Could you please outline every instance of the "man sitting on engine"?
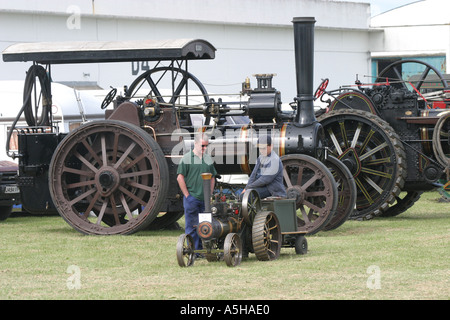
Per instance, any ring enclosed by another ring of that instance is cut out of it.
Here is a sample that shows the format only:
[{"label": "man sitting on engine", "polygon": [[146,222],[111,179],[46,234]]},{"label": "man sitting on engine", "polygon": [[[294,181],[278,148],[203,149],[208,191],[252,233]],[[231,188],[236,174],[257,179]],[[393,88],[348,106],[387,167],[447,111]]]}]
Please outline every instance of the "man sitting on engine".
[{"label": "man sitting on engine", "polygon": [[286,197],[286,191],[283,182],[283,165],[278,155],[272,151],[272,140],[270,136],[260,136],[258,140],[258,147],[260,151],[260,155],[257,160],[256,164],[250,176],[247,184],[245,188],[242,192],[242,194],[248,189],[255,189],[259,194],[260,198],[265,198],[270,196],[277,197]]}]

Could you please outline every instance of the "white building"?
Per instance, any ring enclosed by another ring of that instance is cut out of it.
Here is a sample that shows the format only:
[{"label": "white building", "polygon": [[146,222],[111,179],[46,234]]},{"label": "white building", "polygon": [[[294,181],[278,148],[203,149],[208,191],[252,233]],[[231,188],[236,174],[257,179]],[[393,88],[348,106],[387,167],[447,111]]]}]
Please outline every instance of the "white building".
[{"label": "white building", "polygon": [[[283,102],[290,102],[296,96],[292,18],[298,16],[313,16],[317,19],[315,42],[315,84],[319,84],[322,78],[329,77],[334,85],[353,82],[357,73],[367,73],[370,67],[369,38],[370,9],[368,3],[344,2],[324,0],[134,0],[123,1],[103,0],[14,0],[0,0],[0,51],[17,42],[96,40],[103,41],[124,40],[190,38],[200,38],[210,41],[217,49],[215,60],[191,63],[190,71],[204,83],[209,92],[236,93],[240,91],[240,83],[255,73],[277,73],[273,84],[282,94]],[[142,70],[142,65],[128,63],[116,65],[69,65],[53,67],[52,72],[54,81],[88,81],[97,83],[104,88],[129,84]],[[0,61],[0,80],[22,80],[29,65],[23,63],[6,63]]]},{"label": "white building", "polygon": [[[372,74],[378,74],[382,67],[393,61],[408,59],[419,59],[432,65],[443,73],[447,73],[446,65],[450,58],[450,18],[448,13],[450,12],[450,1],[446,0],[422,0],[395,9],[371,18],[370,46],[372,65]],[[420,70],[403,70],[403,72],[412,74],[420,72]]]},{"label": "white building", "polygon": [[[296,95],[296,87],[292,17],[311,16],[316,18],[315,41],[315,66],[314,85],[318,86],[323,78],[330,78],[330,88],[336,88],[344,84],[353,84],[356,78],[369,83],[382,67],[393,61],[408,58],[419,58],[432,64],[446,74],[446,62],[450,57],[450,26],[447,15],[450,10],[450,0],[422,0],[370,18],[370,7],[368,3],[326,0],[131,0],[124,1],[109,0],[0,0],[0,52],[12,44],[20,42],[65,41],[109,41],[190,38],[201,38],[210,42],[217,48],[216,59],[191,62],[188,70],[199,78],[210,93],[234,94],[239,92],[244,79],[258,73],[277,73],[272,85],[281,91],[283,103],[290,103]],[[107,90],[112,86],[120,88],[131,83],[146,67],[146,63],[107,63],[105,64],[57,65],[52,67],[52,78],[54,82],[77,82],[99,86]],[[4,62],[0,58],[0,80],[23,80],[30,63]],[[22,103],[20,94],[15,94],[15,100],[11,97],[8,108],[20,109]],[[0,137],[6,137],[5,128],[1,128]]]}]

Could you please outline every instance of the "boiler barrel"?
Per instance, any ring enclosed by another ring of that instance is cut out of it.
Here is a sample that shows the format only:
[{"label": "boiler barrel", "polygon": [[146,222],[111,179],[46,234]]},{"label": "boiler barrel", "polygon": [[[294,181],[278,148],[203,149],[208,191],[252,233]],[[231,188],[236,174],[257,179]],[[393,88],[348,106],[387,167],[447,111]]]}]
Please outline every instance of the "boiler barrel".
[{"label": "boiler barrel", "polygon": [[[286,123],[278,128],[252,128],[245,126],[235,130],[215,131],[210,138],[207,152],[211,155],[217,171],[222,174],[251,174],[252,171],[260,154],[256,144],[260,135],[270,135],[272,138],[272,150],[280,156],[291,154],[304,154],[319,158],[321,153],[323,134],[323,127],[318,123],[308,126],[300,127],[296,126],[291,123]],[[188,139],[184,138],[185,152],[191,149],[194,143],[193,139]]]}]

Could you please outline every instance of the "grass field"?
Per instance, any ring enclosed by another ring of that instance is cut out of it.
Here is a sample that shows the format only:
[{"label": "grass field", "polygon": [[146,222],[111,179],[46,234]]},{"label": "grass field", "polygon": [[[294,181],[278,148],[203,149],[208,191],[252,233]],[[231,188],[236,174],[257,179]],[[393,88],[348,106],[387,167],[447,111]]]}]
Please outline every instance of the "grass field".
[{"label": "grass field", "polygon": [[129,236],[84,236],[76,232],[59,217],[24,217],[10,218],[0,224],[1,251],[0,258],[0,299],[174,299],[178,300],[193,299],[233,300],[248,299],[439,299],[449,300],[450,296],[450,268],[449,264],[450,240],[450,204],[438,202],[439,193],[428,192],[407,212],[392,218],[379,218],[366,222],[348,221],[338,229],[308,237],[309,252],[305,255],[296,255],[293,248],[283,248],[279,260],[260,263],[252,254],[236,268],[228,268],[224,262],[209,263],[205,260],[198,260],[191,268],[179,268],[176,259],[176,245],[178,236],[183,231],[148,231]]}]

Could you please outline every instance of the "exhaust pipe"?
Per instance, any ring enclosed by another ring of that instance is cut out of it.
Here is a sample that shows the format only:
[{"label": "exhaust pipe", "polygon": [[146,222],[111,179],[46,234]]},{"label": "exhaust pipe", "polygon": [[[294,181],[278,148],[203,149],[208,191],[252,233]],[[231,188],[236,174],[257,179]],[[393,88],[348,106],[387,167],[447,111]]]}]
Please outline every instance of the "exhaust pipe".
[{"label": "exhaust pipe", "polygon": [[314,99],[313,91],[314,61],[314,26],[316,21],[314,17],[295,17],[292,21],[294,25],[294,37],[295,59],[296,69],[297,97],[293,99],[297,102],[297,112],[295,120],[295,124],[301,127],[309,125],[317,121],[314,112],[314,107],[313,103]]},{"label": "exhaust pipe", "polygon": [[203,188],[204,196],[205,208],[204,212],[207,213],[211,213],[211,182],[212,174],[210,173],[203,173],[201,174],[203,181]]}]

